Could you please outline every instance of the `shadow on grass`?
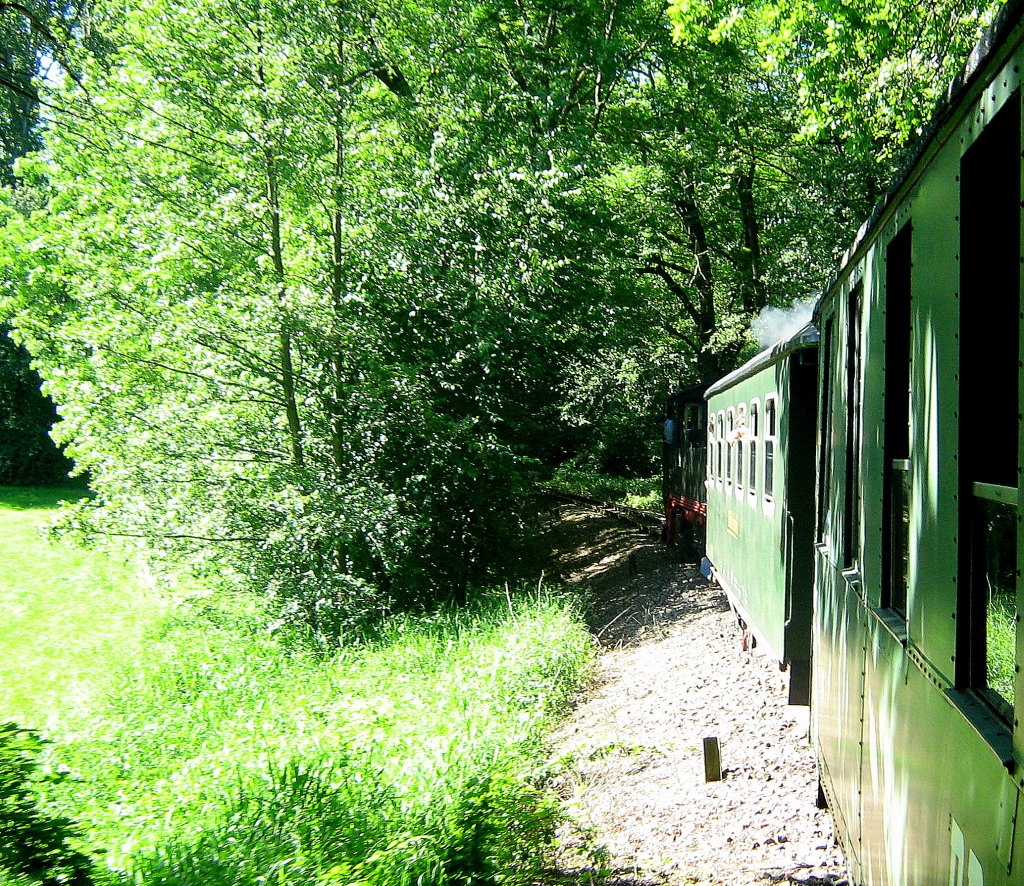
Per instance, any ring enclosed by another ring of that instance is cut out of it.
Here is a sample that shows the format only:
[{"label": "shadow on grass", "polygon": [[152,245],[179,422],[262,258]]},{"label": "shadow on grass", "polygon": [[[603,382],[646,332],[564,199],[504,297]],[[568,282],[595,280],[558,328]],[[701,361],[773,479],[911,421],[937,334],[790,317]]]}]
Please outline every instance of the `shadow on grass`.
[{"label": "shadow on grass", "polygon": [[544,881],[547,886],[664,886],[665,879],[654,874],[648,876],[638,870],[626,869],[606,871],[597,871],[585,868],[580,870],[566,871],[550,871]]},{"label": "shadow on grass", "polygon": [[36,786],[41,779],[39,759],[47,743],[35,732],[12,722],[0,723],[0,882],[51,884],[66,884],[70,886],[94,886],[100,873],[95,861],[76,846],[82,839],[73,822],[68,818],[52,815],[41,808],[36,795]]},{"label": "shadow on grass", "polygon": [[55,509],[64,501],[74,502],[91,494],[85,485],[65,484],[58,486],[34,486],[30,487],[0,486],[0,509],[15,510],[36,510]]}]

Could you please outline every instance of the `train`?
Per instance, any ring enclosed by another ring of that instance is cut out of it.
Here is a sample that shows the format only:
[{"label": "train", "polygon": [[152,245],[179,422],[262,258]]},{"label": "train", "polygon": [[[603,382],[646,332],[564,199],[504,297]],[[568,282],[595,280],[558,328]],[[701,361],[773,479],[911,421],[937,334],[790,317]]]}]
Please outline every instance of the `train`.
[{"label": "train", "polygon": [[662,480],[664,519],[662,541],[685,555],[698,556],[705,550],[707,507],[707,492],[704,480],[706,464],[705,429],[707,414],[707,406],[705,400],[705,385],[697,385],[676,392],[667,398],[663,428],[662,460],[663,474]]},{"label": "train", "polygon": [[789,669],[790,701],[810,706],[810,738],[817,758],[822,800],[829,805],[854,885],[865,886],[1007,886],[1024,883],[1024,728],[1017,698],[1024,700],[1024,439],[1022,168],[1021,68],[1024,64],[1024,2],[1008,3],[955,82],[901,173],[856,236],[816,304],[811,323],[710,386],[683,390],[671,400],[664,433],[665,539],[698,556],[724,589],[746,635]]}]

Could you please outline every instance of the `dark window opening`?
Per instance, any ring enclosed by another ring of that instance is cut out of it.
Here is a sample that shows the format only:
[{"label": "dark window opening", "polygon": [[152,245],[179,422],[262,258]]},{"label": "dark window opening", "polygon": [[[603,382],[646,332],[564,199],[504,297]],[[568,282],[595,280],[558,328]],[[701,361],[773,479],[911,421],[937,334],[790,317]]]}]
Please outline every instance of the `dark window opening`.
[{"label": "dark window opening", "polygon": [[997,710],[1010,720],[1014,701],[1017,599],[1018,431],[1020,359],[1020,96],[1017,92],[992,119],[961,160],[960,298],[959,511],[957,685],[981,690]]},{"label": "dark window opening", "polygon": [[859,558],[860,520],[860,472],[861,366],[862,288],[859,284],[850,291],[847,306],[846,400],[845,479],[845,493],[843,517],[843,545],[845,566],[855,566]]},{"label": "dark window opening", "polygon": [[707,439],[708,455],[706,468],[708,480],[713,482],[715,475],[715,457],[714,459],[715,444],[714,417],[712,416],[708,419],[707,432]]},{"label": "dark window opening", "polygon": [[774,466],[775,442],[777,430],[776,400],[774,396],[765,400],[764,456],[765,460],[764,471],[764,496],[766,500],[771,500],[774,496]]},{"label": "dark window opening", "polygon": [[883,606],[906,615],[909,574],[910,524],[910,475],[911,358],[912,350],[911,301],[912,239],[911,226],[907,224],[889,244],[886,251],[885,291],[885,369],[883,518],[886,535],[883,551]]},{"label": "dark window opening", "polygon": [[724,430],[724,421],[722,413],[720,412],[717,419],[717,471],[716,471],[718,482],[721,483],[724,477],[723,468],[723,452]]},{"label": "dark window opening", "polygon": [[734,424],[734,412],[731,408],[727,414],[727,434],[726,457],[726,481],[727,485],[731,485],[733,474],[733,454],[734,444],[733,440],[735,431]]},{"label": "dark window opening", "polygon": [[834,330],[834,317],[829,317],[825,324],[821,347],[820,423],[819,428],[820,437],[818,449],[820,461],[818,473],[819,484],[817,506],[817,540],[822,543],[829,540],[831,530],[828,524],[831,520],[832,430],[833,421],[832,412],[832,346]]},{"label": "dark window opening", "polygon": [[736,474],[736,491],[738,496],[742,493],[744,480],[744,451],[743,438],[746,432],[746,407],[744,403],[737,407],[736,420],[735,454]]},{"label": "dark window opening", "polygon": [[751,403],[750,412],[750,439],[748,444],[749,458],[749,472],[748,485],[752,504],[757,490],[757,443],[759,432],[759,414],[758,403]]}]

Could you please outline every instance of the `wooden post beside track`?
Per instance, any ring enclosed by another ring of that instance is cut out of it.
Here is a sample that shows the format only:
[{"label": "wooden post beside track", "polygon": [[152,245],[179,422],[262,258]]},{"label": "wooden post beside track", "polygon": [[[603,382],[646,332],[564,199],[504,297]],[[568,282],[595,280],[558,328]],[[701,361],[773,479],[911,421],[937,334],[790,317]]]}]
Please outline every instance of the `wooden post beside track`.
[{"label": "wooden post beside track", "polygon": [[718,737],[707,737],[703,739],[704,753],[705,775],[706,782],[718,781],[722,780],[720,748]]}]

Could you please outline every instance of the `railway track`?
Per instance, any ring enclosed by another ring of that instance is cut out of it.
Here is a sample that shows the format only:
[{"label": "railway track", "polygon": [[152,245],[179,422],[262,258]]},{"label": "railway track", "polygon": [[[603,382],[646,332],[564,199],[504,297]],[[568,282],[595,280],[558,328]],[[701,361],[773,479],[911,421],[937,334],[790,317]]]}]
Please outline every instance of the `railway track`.
[{"label": "railway track", "polygon": [[541,488],[541,492],[546,496],[562,502],[591,507],[615,519],[644,529],[653,535],[661,536],[664,520],[663,515],[657,513],[598,499],[545,488]]}]

